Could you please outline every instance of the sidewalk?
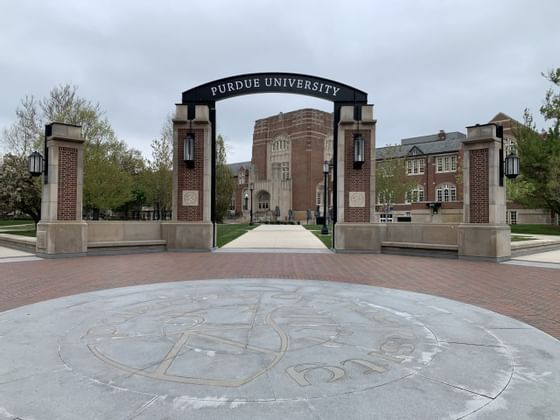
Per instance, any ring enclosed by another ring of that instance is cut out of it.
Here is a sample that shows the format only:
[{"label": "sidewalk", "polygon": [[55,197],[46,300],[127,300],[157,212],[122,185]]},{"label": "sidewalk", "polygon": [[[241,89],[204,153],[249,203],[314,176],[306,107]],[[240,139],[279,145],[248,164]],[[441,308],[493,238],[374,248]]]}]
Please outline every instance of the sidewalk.
[{"label": "sidewalk", "polygon": [[299,225],[261,225],[249,231],[233,241],[223,246],[222,249],[260,249],[264,248],[271,249],[296,249],[327,250],[324,244],[310,231]]}]

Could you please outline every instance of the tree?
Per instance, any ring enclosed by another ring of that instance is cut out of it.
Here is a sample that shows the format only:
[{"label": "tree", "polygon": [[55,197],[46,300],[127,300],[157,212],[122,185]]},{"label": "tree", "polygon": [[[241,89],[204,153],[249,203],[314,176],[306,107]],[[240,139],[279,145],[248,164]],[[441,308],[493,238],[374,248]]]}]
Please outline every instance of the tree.
[{"label": "tree", "polygon": [[[513,187],[514,193],[518,193],[517,199],[521,202],[532,207],[544,207],[560,214],[560,185],[559,181],[560,171],[560,92],[555,92],[552,87],[546,92],[544,104],[539,109],[545,120],[552,123],[548,130],[538,133],[532,116],[529,111],[525,109],[524,122],[513,131],[517,139],[517,146],[519,154],[521,176],[512,185],[519,184],[520,188]],[[543,75],[556,87],[560,87],[560,68]]]},{"label": "tree", "polygon": [[407,176],[406,169],[406,160],[402,157],[398,157],[399,146],[387,146],[378,152],[380,160],[377,160],[376,167],[376,190],[378,202],[382,204],[386,212],[394,203],[401,203],[405,201],[406,195],[417,185]]},{"label": "tree", "polygon": [[153,140],[151,144],[152,152],[152,158],[142,176],[141,183],[146,199],[146,203],[152,206],[158,214],[163,211],[170,210],[172,203],[172,168],[173,146],[173,127],[170,115],[162,128],[160,138]]},{"label": "tree", "polygon": [[[82,134],[85,140],[84,161],[84,206],[98,213],[100,209],[119,206],[131,199],[131,192],[127,190],[131,187],[130,168],[138,164],[139,152],[128,149],[125,143],[117,139],[111,126],[99,105],[78,96],[77,87],[66,84],[54,87],[46,97],[39,101],[32,96],[26,96],[16,110],[16,120],[10,127],[2,131],[1,143],[7,152],[19,158],[11,163],[21,165],[17,173],[26,173],[26,158],[33,149],[42,150],[44,134],[43,130],[46,123],[55,122],[82,125]],[[40,188],[35,199],[30,201],[40,203]],[[2,184],[8,181],[2,180]]]},{"label": "tree", "polygon": [[234,179],[230,170],[226,163],[227,152],[225,142],[222,136],[218,134],[216,141],[216,221],[221,224],[230,206],[231,200],[235,185],[234,184]]},{"label": "tree", "polygon": [[27,170],[27,157],[9,154],[3,157],[3,162],[0,166],[0,212],[9,214],[18,211],[31,217],[36,224],[40,220],[41,210],[41,190],[42,186],[40,178],[31,177]]}]

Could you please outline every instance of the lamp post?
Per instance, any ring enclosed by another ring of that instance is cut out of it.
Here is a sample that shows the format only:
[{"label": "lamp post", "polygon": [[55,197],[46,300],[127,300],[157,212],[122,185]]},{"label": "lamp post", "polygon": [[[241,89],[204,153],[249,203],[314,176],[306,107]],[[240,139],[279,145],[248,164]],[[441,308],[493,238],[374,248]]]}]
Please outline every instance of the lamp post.
[{"label": "lamp post", "polygon": [[249,223],[252,227],[253,223],[253,197],[254,183],[251,182],[250,185],[250,223]]},{"label": "lamp post", "polygon": [[327,187],[329,168],[329,163],[328,161],[324,161],[323,165],[324,183],[324,195],[323,199],[324,203],[323,220],[323,225],[321,230],[321,234],[325,235],[329,233],[327,223]]}]

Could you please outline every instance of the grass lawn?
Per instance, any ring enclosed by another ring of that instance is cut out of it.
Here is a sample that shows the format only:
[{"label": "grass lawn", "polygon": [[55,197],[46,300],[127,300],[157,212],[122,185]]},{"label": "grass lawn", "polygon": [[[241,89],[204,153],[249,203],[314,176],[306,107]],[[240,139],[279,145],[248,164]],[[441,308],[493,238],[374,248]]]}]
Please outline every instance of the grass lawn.
[{"label": "grass lawn", "polygon": [[540,224],[513,224],[515,225],[510,225],[512,233],[519,234],[527,234],[556,235],[560,235],[560,226]]},{"label": "grass lawn", "polygon": [[0,231],[0,234],[9,234],[25,236],[31,237],[35,237],[36,235],[36,230],[34,229],[32,230],[24,230],[4,231]]},{"label": "grass lawn", "polygon": [[327,248],[331,249],[332,247],[332,234],[333,226],[332,224],[328,226],[329,230],[329,234],[327,235],[322,235],[321,233],[321,229],[323,225],[314,225],[310,224],[308,225],[303,225],[303,227],[309,230],[314,234],[324,243]]},{"label": "grass lawn", "polygon": [[256,227],[256,225],[251,226],[248,224],[218,224],[217,227],[217,246],[221,247],[237,238],[245,233],[250,230]]},{"label": "grass lawn", "polygon": [[7,226],[12,226],[30,224],[34,224],[33,220],[29,219],[30,220],[17,220],[7,219],[5,220],[0,220],[0,228]]}]

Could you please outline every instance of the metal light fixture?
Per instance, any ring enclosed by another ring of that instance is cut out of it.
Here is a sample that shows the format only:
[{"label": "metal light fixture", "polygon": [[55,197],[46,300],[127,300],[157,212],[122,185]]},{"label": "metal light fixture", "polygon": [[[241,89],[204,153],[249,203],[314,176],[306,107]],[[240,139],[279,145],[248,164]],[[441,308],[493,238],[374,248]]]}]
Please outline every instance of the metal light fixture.
[{"label": "metal light fixture", "polygon": [[511,179],[515,179],[520,173],[519,166],[519,158],[516,153],[512,150],[505,159],[504,166],[504,174],[507,178]]},{"label": "metal light fixture", "polygon": [[43,173],[44,165],[44,158],[39,152],[35,151],[28,157],[28,170],[31,176],[39,176]]},{"label": "metal light fixture", "polygon": [[360,116],[358,115],[354,117],[357,119],[357,132],[353,134],[353,165],[355,169],[360,169],[365,161],[365,142],[363,137],[360,132]]},{"label": "metal light fixture", "polygon": [[194,133],[190,132],[188,132],[184,140],[184,160],[188,167],[194,167],[194,160],[195,138]]},{"label": "metal light fixture", "polygon": [[324,235],[330,233],[328,232],[327,219],[327,187],[329,168],[330,166],[328,161],[324,161],[323,165],[324,183],[324,192],[323,203],[324,207],[323,216],[323,225],[320,233]]},{"label": "metal light fixture", "polygon": [[511,146],[510,152],[504,160],[504,130],[503,126],[499,125],[495,125],[496,129],[496,136],[501,139],[501,148],[499,154],[500,163],[499,170],[500,171],[499,178],[499,186],[504,186],[504,182],[503,177],[505,176],[510,179],[514,179],[518,176],[520,172],[519,168],[520,168],[519,158],[515,152],[515,149]]},{"label": "metal light fixture", "polygon": [[250,184],[250,223],[249,223],[252,227],[253,223],[253,196],[254,184],[252,181]]}]

